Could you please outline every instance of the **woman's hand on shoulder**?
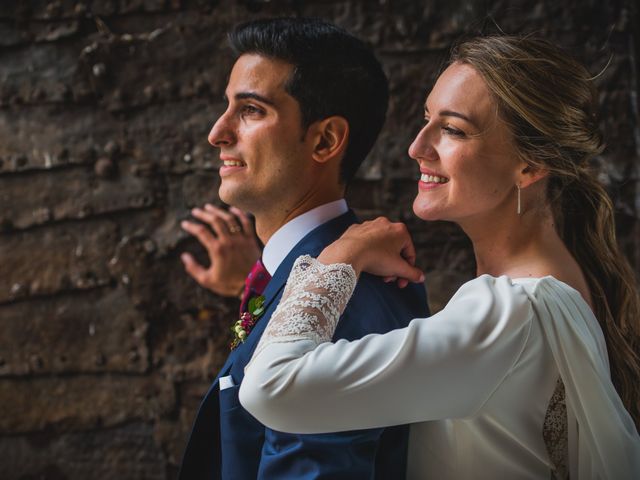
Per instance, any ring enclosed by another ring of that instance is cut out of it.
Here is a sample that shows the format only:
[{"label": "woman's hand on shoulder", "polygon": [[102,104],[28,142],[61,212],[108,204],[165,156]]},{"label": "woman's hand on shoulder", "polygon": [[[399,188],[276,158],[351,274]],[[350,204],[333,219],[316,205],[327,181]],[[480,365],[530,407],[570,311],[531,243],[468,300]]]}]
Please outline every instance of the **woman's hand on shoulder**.
[{"label": "woman's hand on shoulder", "polygon": [[414,246],[406,225],[402,223],[395,223],[382,216],[376,219],[349,227],[338,240],[325,248],[317,259],[324,264],[339,263],[351,264],[357,275],[364,272],[384,277],[386,281],[393,281],[397,280],[400,287],[404,287],[410,282],[424,282],[424,273],[415,266],[416,255]]}]

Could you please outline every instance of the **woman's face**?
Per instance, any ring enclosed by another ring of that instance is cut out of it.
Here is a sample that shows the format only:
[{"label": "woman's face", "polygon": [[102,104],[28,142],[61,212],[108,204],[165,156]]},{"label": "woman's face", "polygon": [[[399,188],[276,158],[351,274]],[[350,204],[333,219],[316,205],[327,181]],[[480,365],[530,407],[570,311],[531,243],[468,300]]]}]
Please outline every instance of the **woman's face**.
[{"label": "woman's face", "polygon": [[409,155],[419,163],[421,176],[413,206],[416,216],[426,220],[449,220],[464,224],[469,221],[488,219],[490,215],[503,214],[516,215],[516,187],[519,172],[527,165],[517,157],[510,130],[498,117],[497,108],[483,79],[470,65],[455,63],[447,68],[438,79],[425,104],[425,124],[409,148]]}]

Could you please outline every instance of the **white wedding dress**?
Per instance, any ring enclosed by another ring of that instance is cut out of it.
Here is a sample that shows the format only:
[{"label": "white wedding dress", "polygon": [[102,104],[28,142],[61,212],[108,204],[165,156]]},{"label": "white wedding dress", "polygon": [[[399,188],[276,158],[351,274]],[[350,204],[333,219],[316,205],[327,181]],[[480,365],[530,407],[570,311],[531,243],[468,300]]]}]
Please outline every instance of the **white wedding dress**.
[{"label": "white wedding dress", "polygon": [[[640,479],[640,438],[610,380],[605,342],[598,322],[578,292],[552,277],[536,279],[513,279],[483,275],[463,285],[443,310],[427,319],[414,319],[406,328],[349,342],[343,339],[329,344],[339,318],[356,284],[355,272],[349,265],[324,265],[305,255],[297,260],[280,303],[260,341],[240,389],[240,402],[260,421],[273,429],[297,433],[320,433],[412,423],[407,477],[431,479],[513,479],[562,477],[568,469],[571,479]],[[567,433],[560,461],[546,447],[542,430],[550,426],[549,405],[557,386],[564,385],[566,397],[559,397]]]}]

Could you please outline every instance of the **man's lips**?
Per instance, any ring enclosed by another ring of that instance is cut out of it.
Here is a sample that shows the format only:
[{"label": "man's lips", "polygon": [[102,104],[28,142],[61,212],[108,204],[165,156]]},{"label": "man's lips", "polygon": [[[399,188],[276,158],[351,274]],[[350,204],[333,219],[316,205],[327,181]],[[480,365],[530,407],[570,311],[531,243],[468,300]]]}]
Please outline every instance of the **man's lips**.
[{"label": "man's lips", "polygon": [[221,155],[220,158],[223,163],[223,166],[228,167],[243,167],[247,165],[241,160],[236,158],[224,156]]},{"label": "man's lips", "polygon": [[225,177],[231,175],[233,175],[241,171],[246,167],[246,163],[239,159],[231,156],[221,155],[220,158],[223,164],[219,169],[219,173],[221,177]]}]

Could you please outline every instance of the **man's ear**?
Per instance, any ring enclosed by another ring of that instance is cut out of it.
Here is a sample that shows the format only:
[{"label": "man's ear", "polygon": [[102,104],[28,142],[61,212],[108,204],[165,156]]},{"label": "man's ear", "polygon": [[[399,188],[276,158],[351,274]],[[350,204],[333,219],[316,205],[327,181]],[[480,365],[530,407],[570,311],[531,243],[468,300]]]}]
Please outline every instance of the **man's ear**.
[{"label": "man's ear", "polygon": [[517,174],[518,178],[516,183],[522,188],[526,188],[547,177],[549,173],[548,170],[525,163]]},{"label": "man's ear", "polygon": [[314,127],[315,141],[313,152],[313,159],[317,162],[324,163],[333,159],[342,157],[348,145],[349,135],[349,125],[346,119],[340,116],[331,116],[319,121],[315,123]]}]

